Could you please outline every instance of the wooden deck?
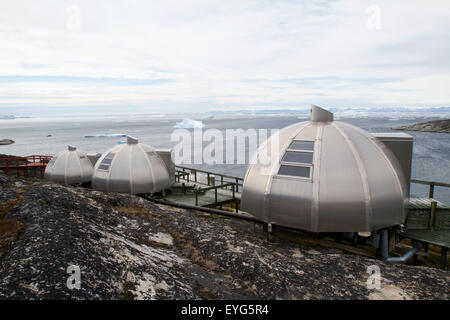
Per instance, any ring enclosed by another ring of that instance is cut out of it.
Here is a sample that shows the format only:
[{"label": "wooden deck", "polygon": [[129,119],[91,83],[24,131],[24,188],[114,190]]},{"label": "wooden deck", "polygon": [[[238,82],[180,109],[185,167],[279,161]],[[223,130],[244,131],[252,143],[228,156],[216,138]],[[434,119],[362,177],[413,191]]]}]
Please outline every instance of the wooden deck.
[{"label": "wooden deck", "polygon": [[185,183],[183,188],[183,183],[177,182],[172,186],[170,194],[166,194],[165,199],[170,201],[192,205],[207,207],[216,207],[225,204],[240,202],[240,193],[235,193],[233,197],[233,193],[230,189],[216,188],[210,188],[206,185],[198,183]]},{"label": "wooden deck", "polygon": [[242,178],[219,174],[202,170],[177,166],[175,178],[176,182],[172,185],[171,190],[165,194],[164,199],[169,201],[197,206],[215,208],[231,204],[235,211],[239,213],[239,208],[241,196],[240,191],[242,190],[243,180]]},{"label": "wooden deck", "polygon": [[419,230],[425,230],[429,228],[429,221],[431,204],[434,200],[437,205],[434,220],[434,229],[439,230],[450,230],[450,207],[443,203],[434,199],[430,198],[412,198],[409,200],[408,209],[407,220],[405,225],[408,230],[414,229]]},{"label": "wooden deck", "polygon": [[414,241],[423,243],[425,254],[428,254],[429,245],[434,245],[441,248],[441,266],[444,270],[447,265],[447,252],[450,245],[450,207],[440,202],[430,198],[415,198],[410,199],[406,224],[406,230],[399,235],[403,238],[408,238]]}]

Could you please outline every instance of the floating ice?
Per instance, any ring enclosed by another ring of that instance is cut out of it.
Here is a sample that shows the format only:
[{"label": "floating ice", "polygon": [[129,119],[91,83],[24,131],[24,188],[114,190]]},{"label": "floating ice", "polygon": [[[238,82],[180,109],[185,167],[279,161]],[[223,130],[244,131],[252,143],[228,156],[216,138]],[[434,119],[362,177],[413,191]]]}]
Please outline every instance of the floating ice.
[{"label": "floating ice", "polygon": [[197,121],[192,119],[186,118],[185,117],[182,121],[178,122],[174,125],[174,128],[193,129],[202,128],[204,127],[204,125],[201,121]]},{"label": "floating ice", "polygon": [[119,138],[126,137],[126,134],[101,134],[99,135],[89,135],[83,136],[86,138]]}]

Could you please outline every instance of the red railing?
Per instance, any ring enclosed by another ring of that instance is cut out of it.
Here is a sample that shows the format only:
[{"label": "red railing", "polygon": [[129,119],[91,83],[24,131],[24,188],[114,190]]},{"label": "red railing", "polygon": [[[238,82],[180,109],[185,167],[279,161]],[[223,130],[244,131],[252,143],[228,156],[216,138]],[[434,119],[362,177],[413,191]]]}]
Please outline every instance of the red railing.
[{"label": "red railing", "polygon": [[37,177],[38,173],[42,178],[44,175],[45,169],[52,156],[34,155],[29,155],[31,156],[22,157],[0,158],[0,170],[4,171],[5,175],[15,174],[18,176],[22,175],[26,177],[30,176],[30,174]]}]

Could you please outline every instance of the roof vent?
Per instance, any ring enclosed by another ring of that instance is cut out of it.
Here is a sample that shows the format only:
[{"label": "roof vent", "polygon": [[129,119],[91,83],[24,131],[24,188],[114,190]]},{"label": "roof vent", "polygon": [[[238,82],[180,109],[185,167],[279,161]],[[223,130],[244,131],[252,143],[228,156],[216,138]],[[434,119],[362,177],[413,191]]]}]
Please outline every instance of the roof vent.
[{"label": "roof vent", "polygon": [[311,105],[311,121],[318,122],[329,122],[333,121],[333,113],[330,112],[322,108],[315,105]]},{"label": "roof vent", "polygon": [[127,144],[138,144],[138,139],[131,136],[128,136],[127,134]]},{"label": "roof vent", "polygon": [[71,151],[76,151],[77,150],[75,146],[69,145],[68,146],[68,150]]}]

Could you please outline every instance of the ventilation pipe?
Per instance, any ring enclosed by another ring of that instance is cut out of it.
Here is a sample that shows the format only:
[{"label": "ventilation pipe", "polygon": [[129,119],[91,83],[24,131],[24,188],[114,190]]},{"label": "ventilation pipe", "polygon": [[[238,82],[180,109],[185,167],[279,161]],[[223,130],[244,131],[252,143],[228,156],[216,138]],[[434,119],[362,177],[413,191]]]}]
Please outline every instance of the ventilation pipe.
[{"label": "ventilation pipe", "polygon": [[381,257],[383,261],[394,263],[404,263],[406,262],[416,254],[419,249],[415,247],[414,247],[404,254],[403,256],[399,257],[389,257],[388,240],[388,229],[385,229],[381,230],[381,245],[380,249],[381,253]]},{"label": "ventilation pipe", "polygon": [[316,122],[329,122],[333,121],[334,116],[332,115],[334,114],[320,107],[315,105],[311,105],[311,121]]}]

